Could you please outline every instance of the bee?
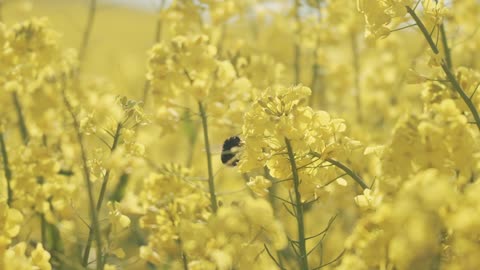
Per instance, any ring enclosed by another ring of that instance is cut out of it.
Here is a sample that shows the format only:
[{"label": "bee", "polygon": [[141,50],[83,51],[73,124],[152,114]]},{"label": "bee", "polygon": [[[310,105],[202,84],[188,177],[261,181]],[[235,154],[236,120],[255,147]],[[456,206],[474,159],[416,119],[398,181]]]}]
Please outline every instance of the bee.
[{"label": "bee", "polygon": [[233,136],[226,139],[223,144],[221,156],[221,160],[223,164],[230,166],[235,166],[239,163],[239,159],[238,155],[240,148],[243,144],[242,140],[237,136]]}]

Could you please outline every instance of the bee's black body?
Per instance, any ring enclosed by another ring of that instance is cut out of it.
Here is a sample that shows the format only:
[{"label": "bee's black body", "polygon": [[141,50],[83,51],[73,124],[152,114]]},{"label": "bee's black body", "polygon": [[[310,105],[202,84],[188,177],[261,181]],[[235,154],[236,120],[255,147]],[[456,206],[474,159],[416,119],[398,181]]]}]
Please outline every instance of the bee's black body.
[{"label": "bee's black body", "polygon": [[237,136],[233,136],[227,139],[226,139],[223,145],[222,150],[221,159],[222,163],[228,165],[232,166],[236,166],[237,165],[239,161],[238,157],[236,157],[237,153],[236,153],[231,150],[235,147],[240,147],[241,143],[241,139]]}]

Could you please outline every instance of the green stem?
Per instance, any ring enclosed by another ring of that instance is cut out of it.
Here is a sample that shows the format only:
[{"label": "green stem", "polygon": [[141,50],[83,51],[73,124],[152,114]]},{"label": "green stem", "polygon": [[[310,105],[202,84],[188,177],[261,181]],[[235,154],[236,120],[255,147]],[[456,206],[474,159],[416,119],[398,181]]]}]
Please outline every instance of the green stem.
[{"label": "green stem", "polygon": [[185,119],[184,124],[184,129],[188,139],[188,146],[187,157],[186,166],[187,168],[191,168],[193,162],[195,146],[197,141],[198,133],[198,128],[197,124],[192,121],[192,118],[189,111],[185,109],[184,116]]},{"label": "green stem", "polygon": [[316,95],[318,90],[316,86],[317,86],[318,82],[318,74],[319,66],[316,59],[317,59],[317,54],[315,51],[313,55],[314,56],[315,62],[312,67],[312,79],[310,84],[311,94],[309,101],[309,106],[312,107],[315,105]]},{"label": "green stem", "polygon": [[21,136],[24,144],[26,145],[28,141],[29,137],[28,128],[27,130],[25,118],[23,112],[17,92],[13,92],[12,96],[14,104],[18,119]]},{"label": "green stem", "polygon": [[3,8],[3,0],[0,0],[0,22],[3,22],[3,12],[2,14]]},{"label": "green stem", "polygon": [[[269,201],[272,206],[275,215],[278,214],[276,201],[275,198],[277,191],[277,185],[273,185],[270,187],[269,194],[269,198],[268,196]],[[268,167],[266,166],[264,166],[264,172],[263,174],[265,178],[269,180],[273,183],[275,183],[276,180],[271,175]]]},{"label": "green stem", "polygon": [[209,141],[207,117],[206,112],[204,106],[202,102],[198,102],[199,110],[201,117],[203,130],[205,149],[206,154],[207,158],[208,174],[208,180],[211,205],[213,213],[217,212],[218,205],[217,207],[217,201],[215,191],[214,174],[213,170],[211,154],[210,145]]},{"label": "green stem", "polygon": [[[325,160],[343,171],[347,174],[363,188],[361,189],[368,189],[369,187],[364,181],[361,177],[348,167],[339,161],[336,160],[332,158],[328,158]],[[310,154],[315,157],[322,159],[323,159],[323,156],[319,153],[315,152],[311,152]]]},{"label": "green stem", "polygon": [[184,252],[182,252],[182,256],[183,268],[184,270],[188,270],[189,269],[188,264],[187,258]]},{"label": "green stem", "polygon": [[[319,81],[319,72],[320,66],[318,63],[318,49],[314,49],[312,55],[314,63],[312,66],[312,77],[310,85],[311,93],[312,91],[309,101],[309,106],[313,108],[315,106],[315,102],[317,98],[317,92],[321,90],[320,89],[317,85]],[[316,41],[316,46],[314,47],[318,48],[320,46],[318,38]],[[318,22],[321,23],[321,14],[319,14],[318,18]],[[321,12],[320,10],[317,11]]]},{"label": "green stem", "polygon": [[[453,90],[459,94],[462,99],[469,109],[473,116],[478,129],[480,130],[480,116],[475,106],[469,97],[465,92],[455,77],[449,66],[448,62],[444,60],[441,64],[441,67],[446,75],[448,80],[453,86]],[[430,47],[435,54],[439,54],[439,50],[428,31],[423,23],[417,15],[414,10],[407,6],[406,7],[407,11],[412,17],[416,23]]]},{"label": "green stem", "polygon": [[[154,39],[154,43],[158,43],[160,41],[162,33],[162,20],[161,16],[157,16],[156,26],[155,31]],[[165,4],[165,0],[161,0],[161,1],[158,13],[159,12],[160,13],[163,9]]]},{"label": "green stem", "polygon": [[[295,76],[294,79],[294,83],[297,84],[300,82],[300,74],[301,76],[300,63],[301,51],[298,40],[294,40],[294,72]],[[295,0],[295,19],[297,24],[298,30],[297,28],[296,38],[300,37],[299,36],[300,30],[300,17],[299,12],[298,10],[300,5],[299,0]]]},{"label": "green stem", "polygon": [[95,18],[96,10],[96,0],[91,0],[90,3],[86,25],[84,31],[83,36],[79,50],[79,56],[80,62],[83,62],[84,58],[85,58],[86,52],[92,31]]},{"label": "green stem", "polygon": [[180,252],[182,261],[183,268],[184,270],[188,270],[189,269],[188,264],[188,259],[185,252],[183,248],[183,243],[181,239],[178,239],[177,242],[178,248]]},{"label": "green stem", "polygon": [[[442,22],[440,25],[440,33],[442,41],[445,57],[445,59],[447,66],[449,69],[453,68],[453,66],[451,56],[451,52],[449,47],[448,44],[444,23]],[[438,0],[435,0],[436,4],[438,4]]]},{"label": "green stem", "polygon": [[452,62],[451,53],[450,49],[448,45],[448,42],[445,29],[443,22],[440,26],[440,32],[443,46],[445,57],[446,64],[449,69],[451,69],[453,66]]},{"label": "green stem", "polygon": [[[100,211],[106,191],[107,186],[111,172],[109,168],[104,176],[104,177],[101,188],[96,207],[97,211]],[[118,122],[114,138],[111,149],[111,153],[113,153],[116,149],[118,145],[119,139],[120,138],[122,125]]]},{"label": "green stem", "polygon": [[47,243],[47,223],[45,217],[43,213],[40,214],[41,230],[41,239],[42,245],[46,248],[48,248]]},{"label": "green stem", "polygon": [[351,35],[351,46],[353,63],[354,71],[354,81],[355,93],[354,91],[357,113],[357,118],[358,122],[362,122],[361,100],[361,96],[360,81],[359,82],[360,77],[359,72],[360,74],[359,52],[357,38],[354,32],[352,32]]},{"label": "green stem", "polygon": [[416,14],[415,11],[408,6],[406,6],[407,12],[411,15],[415,22],[418,27],[424,36],[430,47],[435,54],[437,54],[440,52],[435,44],[435,43],[431,37],[429,32],[426,28],[422,21],[420,19]]},{"label": "green stem", "polygon": [[[105,174],[103,179],[101,188],[99,196],[97,200],[96,207],[96,212],[99,213],[101,209],[107,186],[111,172],[109,168]],[[97,228],[91,227],[89,231],[89,234],[84,252],[83,261],[84,264],[88,262],[91,246],[93,239],[94,233]],[[118,145],[118,143],[122,126],[120,122],[119,124],[118,122],[111,149],[111,154],[115,150]],[[97,265],[102,265],[102,269],[104,263],[100,258]]]},{"label": "green stem", "polygon": [[[75,131],[77,139],[81,152],[81,156],[84,178],[87,190],[89,207],[91,218],[92,225],[94,233],[96,244],[97,242],[96,255],[97,259],[102,258],[102,241],[100,233],[100,227],[97,210],[96,211],[94,200],[92,183],[90,178],[90,174],[87,159],[88,161],[87,154],[85,148],[82,134],[80,130],[80,124],[77,119],[72,106],[68,100],[64,88],[63,93],[63,99],[68,111],[70,114],[73,121]],[[82,266],[86,267],[88,264],[88,257],[84,257],[82,262]],[[101,270],[101,263],[97,261],[97,270]]]},{"label": "green stem", "polygon": [[[19,128],[23,143],[26,146],[28,143],[29,138],[29,134],[22,108],[19,97],[17,92],[13,92],[12,96],[19,123]],[[53,230],[53,226],[48,224],[43,213],[40,213],[41,240],[42,244],[45,248],[49,248],[48,243],[47,232]],[[37,179],[38,183],[43,184],[44,182],[43,177],[39,176]],[[45,147],[47,146],[46,136],[44,134],[43,138],[43,142]],[[55,241],[52,246],[57,247],[58,237],[53,239]]]},{"label": "green stem", "polygon": [[[270,187],[268,200],[272,206],[274,213],[274,214],[277,218],[279,213],[278,209],[278,205],[275,200],[277,196],[276,197],[278,186],[279,185],[274,184]],[[264,177],[274,183],[279,180],[276,179],[271,175],[269,170],[267,166],[264,166],[264,174],[263,172]],[[281,251],[277,251],[278,263],[278,267],[279,265],[280,269],[285,269],[284,266]]]},{"label": "green stem", "polygon": [[130,175],[129,174],[124,172],[119,178],[118,182],[112,194],[109,199],[111,201],[115,201],[120,202],[123,198],[125,194],[125,189],[128,183]]},{"label": "green stem", "polygon": [[[55,252],[62,253],[63,251],[63,243],[58,229],[55,225],[47,223],[47,233],[50,237],[47,238],[51,244],[50,245],[50,249]],[[65,263],[59,260],[59,264],[62,265]],[[60,267],[59,269],[64,269]]]},{"label": "green stem", "polygon": [[12,176],[11,171],[9,165],[8,157],[3,133],[0,133],[0,148],[2,156],[3,161],[4,173],[6,179],[7,187],[7,205],[10,207],[13,199],[13,195],[11,187],[11,182]]},{"label": "green stem", "polygon": [[299,265],[301,270],[308,270],[308,260],[306,248],[306,241],[304,223],[304,213],[303,204],[300,191],[299,192],[300,181],[298,173],[294,153],[290,141],[285,137],[285,142],[287,149],[291,168],[293,176],[294,187],[295,197],[295,204],[297,224],[298,235],[299,253],[300,251]]},{"label": "green stem", "polygon": [[327,158],[326,161],[327,161],[335,166],[339,168],[349,175],[355,181],[363,188],[361,189],[368,189],[369,187],[363,180],[359,175],[352,171],[352,170],[342,163],[338,161],[331,158]]},{"label": "green stem", "polygon": [[[162,18],[158,15],[157,17],[155,29],[154,34],[154,44],[160,42],[162,33]],[[150,85],[148,80],[145,80],[143,90],[143,94],[142,101],[144,105],[145,106],[148,96],[149,89]],[[159,11],[159,14],[162,9],[163,9],[165,2],[165,0],[161,0]]]}]

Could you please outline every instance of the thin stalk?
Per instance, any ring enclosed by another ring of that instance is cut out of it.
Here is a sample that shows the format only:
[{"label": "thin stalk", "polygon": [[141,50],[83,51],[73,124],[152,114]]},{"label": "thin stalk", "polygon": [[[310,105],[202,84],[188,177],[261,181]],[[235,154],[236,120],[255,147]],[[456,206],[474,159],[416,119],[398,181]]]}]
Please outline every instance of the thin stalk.
[{"label": "thin stalk", "polygon": [[181,239],[178,239],[177,241],[177,245],[180,252],[182,261],[182,265],[184,270],[188,270],[189,269],[188,264],[188,260],[183,248],[183,244]]},{"label": "thin stalk", "polygon": [[[160,41],[162,33],[162,20],[161,16],[158,16],[157,19],[156,23],[155,36],[154,42],[157,43]],[[158,13],[159,12],[160,13],[163,9],[166,3],[166,1],[165,0],[161,0]]]},{"label": "thin stalk", "polygon": [[[316,96],[317,91],[318,91],[316,87],[318,79],[318,73],[319,65],[315,62],[312,67],[312,78],[310,86],[311,92],[312,92],[309,101],[309,106],[312,107],[313,107],[315,102]],[[314,57],[316,54],[317,53],[314,53]],[[315,58],[316,60],[316,57]]]},{"label": "thin stalk", "polygon": [[334,263],[339,260],[343,256],[346,251],[347,250],[343,250],[336,258],[329,262],[324,264],[321,264],[321,265],[317,267],[312,269],[313,270],[317,270],[327,266]]},{"label": "thin stalk", "polygon": [[356,182],[363,188],[361,189],[366,189],[370,188],[368,186],[359,175],[352,171],[352,170],[342,163],[338,161],[331,158],[328,158],[325,160],[344,171],[346,173]]},{"label": "thin stalk", "polygon": [[47,225],[48,225],[46,221],[45,216],[42,212],[40,215],[41,231],[41,241],[43,246],[47,248]]},{"label": "thin stalk", "polygon": [[[25,146],[28,144],[29,138],[29,134],[22,108],[19,97],[17,92],[13,92],[12,97],[15,109],[17,114],[19,126],[20,133],[22,138],[22,141]],[[41,213],[40,216],[41,240],[43,246],[47,248],[48,247],[47,238],[47,232],[52,230],[53,227],[47,223],[45,217],[43,213]],[[37,177],[37,181],[43,185],[44,180],[43,177]],[[12,190],[11,192],[10,182],[7,177],[7,185],[11,196]],[[55,241],[54,246],[56,246],[58,239],[52,239]],[[46,136],[44,136],[44,144],[46,147]],[[11,179],[11,171],[10,174],[9,172]],[[8,162],[8,158],[6,161]]]},{"label": "thin stalk", "polygon": [[[294,40],[294,72],[295,76],[294,79],[294,83],[297,84],[300,82],[300,74],[301,76],[300,63],[301,51],[300,46],[298,40]],[[300,31],[300,17],[299,12],[300,2],[301,1],[297,0],[295,2],[295,18],[297,25],[297,29],[296,38],[298,38]]]},{"label": "thin stalk", "polygon": [[[317,96],[317,92],[321,90],[317,87],[320,78],[319,77],[319,72],[320,66],[318,63],[318,49],[314,49],[312,55],[314,62],[312,66],[312,77],[310,85],[311,93],[311,95],[309,101],[309,106],[312,107],[316,104],[315,103]],[[321,11],[319,10],[318,22],[320,23],[321,21]],[[318,38],[316,41],[315,48],[317,48],[320,46]],[[322,96],[322,104],[324,99]]]},{"label": "thin stalk", "polygon": [[182,258],[183,268],[184,270],[188,270],[189,269],[188,264],[187,258],[184,252],[182,252]]},{"label": "thin stalk", "polygon": [[[101,188],[96,207],[97,211],[100,211],[102,204],[106,191],[107,186],[111,172],[110,168],[105,173]],[[114,138],[111,149],[112,154],[115,150],[117,148],[121,132],[122,127],[121,123],[118,123],[117,126]]]},{"label": "thin stalk", "polygon": [[408,28],[416,26],[416,24],[411,24],[409,25],[397,28],[393,30],[390,30],[390,33],[403,30]]},{"label": "thin stalk", "polygon": [[[268,197],[269,201],[272,206],[275,215],[278,215],[278,206],[275,200],[277,196],[277,185],[272,185],[270,188]],[[277,181],[270,173],[270,172],[267,166],[264,166],[264,177],[269,180],[273,183],[276,183]]]},{"label": "thin stalk", "polygon": [[90,38],[93,27],[94,21],[95,21],[96,7],[96,0],[91,0],[90,3],[86,25],[84,31],[83,36],[79,50],[79,58],[82,63],[84,59],[85,58],[86,52]]},{"label": "thin stalk", "polygon": [[[272,185],[269,191],[269,195],[268,197],[270,204],[271,204],[274,211],[274,215],[278,218],[278,206],[275,200],[278,188],[277,185]],[[264,166],[264,177],[271,181],[272,183],[276,183],[277,182],[275,178],[271,175],[267,166]],[[281,268],[279,269],[285,269],[283,263],[283,261],[281,251],[277,251],[278,263],[277,265]],[[289,213],[290,211],[284,203],[284,205]]]},{"label": "thin stalk", "polygon": [[352,56],[354,71],[354,92],[357,114],[357,118],[358,122],[362,122],[361,100],[360,77],[360,69],[359,56],[360,58],[358,47],[358,43],[356,35],[352,31],[351,38],[351,46]]},{"label": "thin stalk", "polygon": [[[88,160],[87,155],[84,144],[82,132],[81,134],[80,129],[80,124],[77,119],[72,107],[66,96],[65,89],[63,95],[64,102],[72,118],[78,143],[81,151],[81,157],[83,168],[83,173],[88,195],[88,201],[91,218],[92,225],[97,246],[96,251],[96,256],[99,261],[102,257],[102,241],[100,233],[100,227],[97,210],[96,211],[94,200],[92,183],[90,178],[90,174],[88,165],[87,160]],[[82,262],[82,266],[85,267],[88,265],[88,257],[84,257]],[[101,270],[102,266],[100,262],[97,262],[97,270]]]},{"label": "thin stalk", "polygon": [[29,137],[28,128],[27,130],[25,118],[23,112],[17,92],[13,92],[12,96],[19,123],[19,127],[21,136],[24,144],[27,144]]},{"label": "thin stalk", "polygon": [[184,129],[187,136],[189,146],[188,147],[186,165],[187,168],[191,168],[193,162],[195,146],[197,141],[198,133],[198,124],[193,121],[191,116],[189,110],[185,110],[184,115]]},{"label": "thin stalk", "polygon": [[[158,14],[155,27],[154,36],[154,44],[158,43],[161,39],[162,31],[162,19],[160,15],[161,14]],[[144,105],[144,107],[148,96],[149,85],[149,81],[147,80],[145,80],[143,90],[143,94],[142,101]],[[161,0],[160,6],[159,9],[159,13],[160,13],[164,6],[165,2],[165,0]]]},{"label": "thin stalk", "polygon": [[205,148],[206,155],[207,159],[208,173],[208,180],[211,205],[213,213],[216,213],[218,208],[215,190],[214,175],[212,163],[211,153],[209,140],[208,129],[207,117],[206,112],[204,106],[202,102],[198,102],[199,110],[202,122],[203,131]]},{"label": "thin stalk", "polygon": [[3,133],[0,133],[0,145],[2,157],[3,161],[4,173],[6,179],[7,187],[7,205],[10,207],[13,199],[13,195],[11,187],[11,177],[12,179],[11,171],[9,165],[8,157],[6,149],[6,146]]},{"label": "thin stalk", "polygon": [[[41,240],[42,245],[46,248],[50,249],[50,247],[47,242],[48,242],[47,235],[47,231],[49,228],[49,224],[46,222],[45,215],[44,213],[39,213],[40,220]],[[37,184],[42,185],[45,183],[45,180],[43,176],[37,176]]]},{"label": "thin stalk", "polygon": [[[108,169],[105,174],[103,179],[101,188],[99,196],[97,200],[96,207],[96,212],[99,213],[101,209],[107,186],[111,172],[111,171],[112,170]],[[94,234],[94,231],[98,228],[90,227],[89,234],[84,252],[83,261],[83,263],[88,262],[89,255]],[[118,123],[117,126],[114,138],[111,149],[111,154],[116,149],[120,136],[120,132],[122,127],[121,123]],[[99,264],[103,266],[103,262],[100,262],[100,259],[97,258],[97,265]]]},{"label": "thin stalk", "polygon": [[479,130],[480,130],[480,117],[476,108],[472,101],[469,97],[465,92],[455,77],[451,70],[447,67],[445,63],[442,63],[442,68],[448,79],[452,85],[454,90],[460,95],[462,99],[468,107],[474,118],[476,124]]},{"label": "thin stalk", "polygon": [[[448,47],[448,42],[444,25],[443,21],[440,25],[440,33],[445,56],[445,60],[448,68],[451,69],[453,68],[452,60],[451,56],[451,52],[449,46]],[[435,1],[438,5],[438,0],[436,0]]]},{"label": "thin stalk", "polygon": [[3,0],[0,0],[0,22],[3,22],[3,13],[2,15],[3,7]]},{"label": "thin stalk", "polygon": [[160,41],[162,29],[162,23],[161,18],[162,17],[158,16],[156,21],[156,25],[154,35],[154,43],[158,43]]},{"label": "thin stalk", "polygon": [[[473,116],[478,129],[480,130],[480,116],[475,106],[469,97],[465,92],[455,77],[453,73],[449,67],[447,61],[442,61],[441,66],[448,80],[453,86],[453,90],[459,94],[462,99],[469,109]],[[423,23],[414,11],[410,7],[406,6],[407,11],[412,17],[421,31],[430,47],[435,54],[439,54],[439,50],[432,38],[429,34],[428,31]]]},{"label": "thin stalk", "polygon": [[[55,225],[47,223],[47,234],[51,237],[48,237],[48,239],[51,244],[50,243],[51,248],[49,249],[55,252],[62,252],[63,250],[63,243],[58,229]],[[65,263],[63,261],[58,261],[61,266]],[[59,269],[64,269],[60,267]]]},{"label": "thin stalk", "polygon": [[415,11],[408,6],[406,6],[407,12],[411,15],[415,22],[418,27],[424,36],[430,47],[435,54],[439,54],[439,50],[438,49],[425,26],[418,16],[416,15]]},{"label": "thin stalk", "polygon": [[[279,269],[284,270],[285,270],[285,269],[279,261],[277,261],[268,248],[266,244],[264,244],[264,248],[267,252],[267,253],[269,256],[275,263]],[[279,258],[280,260],[280,257]]]},{"label": "thin stalk", "polygon": [[129,178],[130,176],[129,174],[124,172],[119,178],[118,182],[112,194],[109,199],[111,201],[115,201],[120,202],[123,198],[125,194],[125,189],[128,183]]},{"label": "thin stalk", "polygon": [[55,260],[59,262],[60,263],[60,267],[59,268],[55,268],[55,267],[52,269],[61,269],[80,270],[85,270],[85,268],[80,265],[72,260],[72,258],[65,255],[61,253],[54,250],[47,250],[51,255],[53,260]]},{"label": "thin stalk", "polygon": [[290,141],[285,137],[285,142],[287,149],[291,168],[293,176],[294,187],[295,197],[295,203],[296,215],[298,235],[299,260],[299,266],[301,270],[308,270],[308,260],[306,248],[306,241],[304,223],[303,205],[299,189],[300,183],[297,167],[293,150]]},{"label": "thin stalk", "polygon": [[445,57],[446,64],[449,69],[451,69],[453,66],[452,62],[451,53],[450,49],[448,45],[448,42],[445,29],[443,22],[440,26],[440,33],[442,41]]}]

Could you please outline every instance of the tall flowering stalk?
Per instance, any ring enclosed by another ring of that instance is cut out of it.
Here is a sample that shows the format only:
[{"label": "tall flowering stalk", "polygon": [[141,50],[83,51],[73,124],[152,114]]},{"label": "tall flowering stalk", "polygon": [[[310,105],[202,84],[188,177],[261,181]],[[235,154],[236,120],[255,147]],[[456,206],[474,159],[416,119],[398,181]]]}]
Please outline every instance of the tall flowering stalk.
[{"label": "tall flowering stalk", "polygon": [[[274,181],[274,185],[285,185],[288,190],[289,199],[282,198],[277,194],[272,194],[273,198],[283,201],[287,210],[296,220],[297,240],[290,240],[294,251],[297,256],[299,269],[309,269],[308,255],[312,252],[307,249],[307,240],[316,238],[306,236],[305,205],[318,199],[319,187],[328,184],[328,179],[338,177],[339,172],[324,165],[330,163],[344,171],[351,173],[363,188],[367,188],[366,184],[347,167],[339,162],[335,162],[333,158],[343,158],[353,145],[353,141],[344,135],[345,127],[342,119],[332,119],[328,113],[323,111],[315,111],[305,104],[311,92],[309,88],[301,86],[289,87],[291,88],[280,87],[267,89],[254,103],[251,110],[246,114],[243,129],[243,136],[245,143],[240,160],[240,170],[244,172],[251,172],[266,166]],[[263,195],[272,184],[270,179],[256,177],[251,179],[248,185],[256,194]],[[340,144],[340,140],[348,143]],[[289,204],[294,210],[289,210]]]},{"label": "tall flowering stalk", "polygon": [[210,146],[208,131],[208,120],[206,111],[203,104],[199,101],[199,110],[202,123],[203,132],[205,148],[206,156],[207,160],[208,178],[208,182],[211,204],[212,210],[215,214],[218,208],[217,204],[217,200],[215,192],[215,188],[214,175],[212,163],[212,156]]},{"label": "tall flowering stalk", "polygon": [[291,144],[288,138],[285,138],[285,142],[287,149],[289,159],[293,176],[293,188],[295,196],[295,216],[297,220],[298,239],[299,251],[299,263],[300,269],[305,270],[309,270],[308,263],[307,253],[306,246],[306,241],[304,219],[304,209],[303,202],[301,196],[300,189],[300,185],[301,181],[298,175],[298,172],[294,154]]},{"label": "tall flowering stalk", "polygon": [[[474,119],[475,123],[480,131],[480,116],[477,109],[475,105],[462,87],[453,73],[452,69],[451,58],[448,45],[444,27],[442,22],[439,24],[441,37],[442,35],[442,40],[445,54],[440,61],[440,65],[447,79],[450,83],[454,91],[460,96],[463,101],[467,106]],[[421,31],[425,39],[428,43],[431,49],[436,56],[439,56],[440,52],[436,44],[433,40],[430,34],[422,21],[414,10],[409,6],[405,6],[408,13],[414,20],[416,24]]]},{"label": "tall flowering stalk", "polygon": [[87,20],[85,26],[82,37],[81,42],[79,49],[79,54],[80,64],[83,64],[82,63],[85,58],[86,52],[91,38],[91,34],[93,29],[94,24],[97,10],[97,1],[95,0],[90,0],[90,4],[89,4]]},{"label": "tall flowering stalk", "polygon": [[208,189],[210,196],[212,210],[214,214],[218,210],[210,138],[210,126],[229,124],[232,125],[230,117],[241,117],[241,107],[237,105],[236,109],[229,109],[227,113],[219,110],[218,106],[228,106],[229,102],[242,104],[248,95],[249,91],[242,95],[225,89],[229,88],[234,89],[249,86],[248,81],[242,78],[238,78],[233,66],[230,62],[218,60],[217,49],[210,42],[209,38],[204,35],[192,35],[190,36],[177,36],[170,42],[162,42],[154,46],[150,52],[149,69],[148,77],[153,99],[157,106],[156,118],[161,124],[163,134],[169,133],[177,129],[180,121],[180,116],[184,111],[184,107],[195,106],[197,110],[189,112],[199,115],[203,132],[208,178]]},{"label": "tall flowering stalk", "polygon": [[[359,1],[359,10],[364,13],[367,26],[367,36],[373,39],[389,36],[390,30],[387,26],[395,19],[405,19],[407,13],[413,20],[427,42],[433,54],[430,61],[432,65],[438,66],[442,69],[447,81],[451,84],[452,90],[458,94],[472,115],[476,125],[480,131],[480,116],[474,103],[460,84],[453,71],[451,55],[443,22],[445,16],[447,11],[442,2],[421,1],[406,0],[396,1],[391,3],[386,1],[377,0],[368,4],[363,1]],[[441,39],[444,51],[443,55],[433,38],[431,31],[427,29],[425,22],[417,15],[416,8],[422,2],[425,16],[424,20],[428,21],[430,27],[439,29],[437,35]]]},{"label": "tall flowering stalk", "polygon": [[[82,165],[84,178],[88,196],[88,200],[89,208],[91,219],[91,224],[97,246],[96,249],[96,255],[97,259],[96,268],[97,270],[101,270],[102,268],[101,260],[102,256],[102,240],[99,221],[97,208],[95,206],[92,182],[90,176],[90,171],[87,160],[88,160],[87,154],[84,142],[83,134],[81,132],[80,124],[75,113],[73,108],[64,91],[63,94],[64,102],[67,109],[70,114],[74,127],[78,143],[80,148]],[[86,266],[88,263],[88,258],[83,260],[83,266]]]},{"label": "tall flowering stalk", "polygon": [[0,149],[2,157],[3,163],[4,173],[6,181],[7,187],[7,205],[10,206],[12,202],[13,198],[13,194],[11,186],[11,182],[12,178],[11,171],[9,166],[9,162],[8,157],[5,141],[3,132],[0,132]]}]

